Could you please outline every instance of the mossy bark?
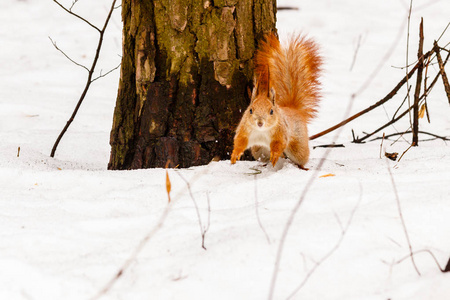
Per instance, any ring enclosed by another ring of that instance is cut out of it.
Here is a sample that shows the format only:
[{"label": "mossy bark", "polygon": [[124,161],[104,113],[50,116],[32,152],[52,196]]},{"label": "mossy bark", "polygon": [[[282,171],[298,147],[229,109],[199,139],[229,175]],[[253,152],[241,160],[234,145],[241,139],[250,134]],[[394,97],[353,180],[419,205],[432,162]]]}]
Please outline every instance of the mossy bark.
[{"label": "mossy bark", "polygon": [[246,90],[252,83],[252,60],[257,41],[267,32],[275,30],[276,0],[270,0],[130,0],[122,0],[123,34],[123,54],[119,87],[110,140],[111,150],[109,169],[131,169],[155,167],[164,167],[169,159],[172,166],[186,167],[208,163],[214,157],[227,160],[231,152],[234,131],[249,101]]}]

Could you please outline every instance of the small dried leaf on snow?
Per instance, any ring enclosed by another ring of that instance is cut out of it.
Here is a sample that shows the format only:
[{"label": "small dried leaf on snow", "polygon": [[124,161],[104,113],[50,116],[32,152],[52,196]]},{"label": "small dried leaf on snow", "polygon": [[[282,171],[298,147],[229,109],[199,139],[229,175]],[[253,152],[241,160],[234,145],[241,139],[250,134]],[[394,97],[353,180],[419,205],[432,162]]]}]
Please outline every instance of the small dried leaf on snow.
[{"label": "small dried leaf on snow", "polygon": [[336,175],[334,174],[331,173],[327,174],[319,176],[319,178],[330,177],[332,177]]}]

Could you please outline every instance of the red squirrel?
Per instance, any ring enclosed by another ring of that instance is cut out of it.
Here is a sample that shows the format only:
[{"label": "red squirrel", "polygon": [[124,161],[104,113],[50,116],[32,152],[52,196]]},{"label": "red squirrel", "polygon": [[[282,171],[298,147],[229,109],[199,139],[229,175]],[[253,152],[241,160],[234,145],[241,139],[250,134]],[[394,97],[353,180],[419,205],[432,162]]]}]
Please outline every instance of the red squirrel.
[{"label": "red squirrel", "polygon": [[254,85],[250,104],[244,113],[236,131],[234,139],[234,147],[231,157],[231,163],[235,164],[240,158],[246,149],[251,148],[251,152],[255,160],[270,161],[274,167],[281,155],[285,155],[296,164],[303,169],[309,158],[309,152],[307,123],[316,115],[320,97],[319,93],[320,87],[319,78],[322,60],[318,53],[318,46],[311,40],[299,35],[290,39],[286,47],[282,47],[278,39],[274,33],[269,33],[264,38],[255,54]]}]

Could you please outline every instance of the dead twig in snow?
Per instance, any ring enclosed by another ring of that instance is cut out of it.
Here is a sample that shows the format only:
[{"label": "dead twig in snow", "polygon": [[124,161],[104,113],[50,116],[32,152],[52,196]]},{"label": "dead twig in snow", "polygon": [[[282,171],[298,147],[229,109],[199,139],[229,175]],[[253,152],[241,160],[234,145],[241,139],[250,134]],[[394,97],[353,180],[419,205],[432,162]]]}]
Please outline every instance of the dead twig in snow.
[{"label": "dead twig in snow", "polygon": [[[406,56],[406,78],[407,88],[409,85],[408,67],[409,55],[409,43],[410,27],[411,11],[412,13],[413,0],[410,1],[408,16],[407,19],[407,37]],[[408,107],[411,107],[411,103],[410,99],[409,88],[407,92]],[[413,128],[412,120],[410,112],[410,110],[408,110],[409,120],[411,128]],[[420,68],[420,64],[419,62],[415,65],[418,65]]]},{"label": "dead twig in snow", "polygon": [[268,244],[271,244],[270,239],[260,219],[258,208],[258,202],[257,183],[257,174],[255,174],[254,177],[254,183],[255,189],[254,187],[255,201],[255,212],[256,216],[259,226],[263,232],[267,240]]},{"label": "dead twig in snow", "polygon": [[[387,139],[394,136],[408,134],[413,132],[411,131],[405,131],[405,132],[389,134],[390,135],[384,135],[383,133],[383,137],[377,137],[370,140],[371,141],[373,141],[381,139]],[[436,134],[431,133],[419,130],[418,132],[421,134],[425,134],[434,137],[434,139],[441,139],[444,141],[450,141],[450,137],[436,135]]]},{"label": "dead twig in snow", "polygon": [[[297,202],[292,209],[281,235],[279,244],[274,265],[271,282],[269,290],[269,294],[268,298],[271,300],[274,298],[275,289],[279,271],[281,260],[287,236],[296,215],[301,206],[304,201],[309,190],[314,182],[318,178],[319,172],[320,172],[325,161],[332,149],[333,148],[326,148],[325,152],[322,156],[317,166],[306,183],[305,187],[302,192]],[[354,100],[356,94],[353,94],[345,112],[344,117],[348,116],[353,104]],[[338,137],[340,133],[339,131],[336,135],[332,144],[334,144]]]},{"label": "dead twig in snow", "polygon": [[[380,131],[404,117],[413,107],[410,106],[410,107],[397,117],[394,117],[388,122],[371,133],[367,134],[363,137],[355,140],[353,142],[357,143],[361,143],[362,142],[366,139]],[[435,77],[432,82],[428,88],[422,95],[418,100],[422,100],[425,96],[429,94],[429,93],[436,83],[438,79],[441,74],[439,72]],[[443,64],[445,65],[450,57],[450,52]],[[424,57],[429,57],[433,51],[429,51]],[[416,65],[418,68],[418,63]],[[396,111],[395,116],[397,113]]]},{"label": "dead twig in snow", "polygon": [[[439,270],[444,273],[445,272],[450,272],[450,259],[448,262],[446,268],[442,268],[436,257],[433,252],[427,249],[421,249],[423,250],[418,250],[413,252],[412,255],[415,256],[418,254],[423,253],[428,253],[432,258],[436,264]],[[411,257],[411,253],[410,255],[404,257],[393,263],[395,264],[399,264],[408,259]]]},{"label": "dead twig in snow", "polygon": [[[88,21],[77,14],[72,12],[73,5],[77,2],[74,1],[70,9],[66,8],[57,1],[55,0],[53,1],[57,4],[67,12],[83,21],[99,32],[99,39],[94,59],[90,68],[88,68],[77,63],[73,60],[56,46],[56,43],[52,41],[53,45],[69,59],[69,60],[77,65],[82,67],[88,71],[88,75],[85,87],[72,114],[70,118],[57,138],[54,144],[51,152],[50,157],[54,157],[57,148],[62,138],[69,127],[73,121],[82,103],[86,96],[91,84],[97,79],[106,75],[101,75],[93,80],[93,75],[99,58],[105,32],[112,15],[116,1],[117,0],[113,0],[112,4],[102,29],[99,28],[92,24]],[[116,68],[107,73],[108,74],[119,67]]]},{"label": "dead twig in snow", "polygon": [[418,55],[419,65],[417,73],[417,77],[415,91],[414,95],[413,116],[413,120],[412,133],[413,131],[412,145],[418,146],[418,139],[419,117],[419,105],[420,93],[422,82],[422,76],[424,63],[423,54],[423,44],[424,40],[423,27],[423,17],[421,20],[419,31],[419,40]]},{"label": "dead twig in snow", "polygon": [[421,275],[421,274],[416,265],[413,254],[412,246],[410,241],[408,232],[406,226],[406,224],[404,220],[400,202],[397,189],[388,161],[386,160],[387,167],[388,171],[390,177],[394,192],[399,215],[402,225],[403,230],[408,244],[410,255],[411,260],[414,268],[419,276]]},{"label": "dead twig in snow", "polygon": [[306,283],[315,271],[328,259],[336,252],[340,246],[348,230],[353,219],[354,215],[360,204],[362,200],[362,187],[361,182],[359,185],[360,189],[360,193],[358,201],[351,212],[351,213],[344,227],[337,215],[335,215],[338,222],[341,228],[341,234],[339,238],[334,247],[329,250],[320,260],[316,262],[314,266],[307,274],[301,283],[294,290],[286,299],[292,299],[298,292]]},{"label": "dead twig in snow", "polygon": [[117,272],[107,283],[95,296],[90,299],[95,300],[107,294],[111,289],[119,278],[124,274],[126,270],[128,270],[137,257],[155,234],[161,229],[168,215],[173,204],[171,201],[166,207],[160,217],[156,225],[152,229],[152,230],[147,233],[134,250],[126,261],[122,265]]},{"label": "dead twig in snow", "polygon": [[439,66],[441,77],[442,78],[445,89],[449,103],[450,105],[450,87],[448,79],[444,68],[444,64],[441,57],[440,52],[440,48],[435,40],[434,45],[434,47]]},{"label": "dead twig in snow", "polygon": [[179,177],[185,182],[191,199],[194,204],[198,220],[201,235],[202,239],[202,245],[201,245],[204,250],[208,250],[205,246],[205,236],[207,231],[208,231],[210,224],[210,205],[209,196],[207,193],[208,213],[208,223],[205,229],[203,226],[198,206],[196,201],[193,195],[190,184],[181,174],[180,172],[176,172]]},{"label": "dead twig in snow", "polygon": [[[331,132],[343,126],[353,120],[363,115],[380,106],[390,100],[394,96],[395,96],[400,89],[406,82],[408,77],[411,77],[418,68],[419,64],[417,63],[403,79],[395,86],[393,90],[385,96],[385,97],[374,104],[335,125],[321,132],[310,137],[310,141],[315,139]],[[427,58],[432,52],[430,51],[423,56]]]},{"label": "dead twig in snow", "polygon": [[355,49],[352,61],[350,68],[350,70],[351,72],[353,68],[356,61],[357,55],[358,54],[361,43],[362,36],[361,33],[358,37],[357,43]]},{"label": "dead twig in snow", "polygon": [[[166,206],[156,224],[144,237],[137,246],[132,252],[128,259],[124,262],[117,272],[106,284],[91,300],[96,300],[107,294],[112,288],[117,281],[130,267],[133,262],[142,251],[144,248],[159,230],[162,228],[173,205],[183,192],[182,190],[175,195],[170,203]],[[204,174],[204,172],[199,172],[196,176],[192,178],[190,184],[191,184]],[[208,198],[208,207],[209,205],[209,196]]]}]

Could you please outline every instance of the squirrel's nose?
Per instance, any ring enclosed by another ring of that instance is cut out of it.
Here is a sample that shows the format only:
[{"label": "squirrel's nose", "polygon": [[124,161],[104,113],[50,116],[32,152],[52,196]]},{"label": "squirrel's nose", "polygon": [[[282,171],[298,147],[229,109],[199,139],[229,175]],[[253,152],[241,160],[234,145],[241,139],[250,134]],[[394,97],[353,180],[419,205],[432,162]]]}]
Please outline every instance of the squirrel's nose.
[{"label": "squirrel's nose", "polygon": [[263,122],[262,121],[258,121],[257,125],[260,127],[264,126],[263,125]]}]

